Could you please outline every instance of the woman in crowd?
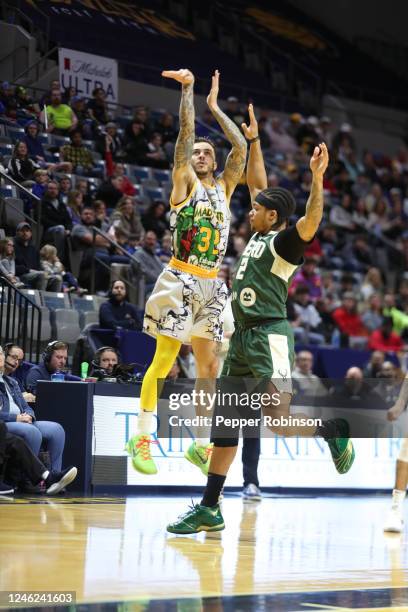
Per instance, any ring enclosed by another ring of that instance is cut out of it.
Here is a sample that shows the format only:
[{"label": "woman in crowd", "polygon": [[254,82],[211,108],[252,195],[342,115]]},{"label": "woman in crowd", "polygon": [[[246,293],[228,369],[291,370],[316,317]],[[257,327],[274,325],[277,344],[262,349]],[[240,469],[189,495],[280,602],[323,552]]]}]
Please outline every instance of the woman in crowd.
[{"label": "woman in crowd", "polygon": [[143,227],[139,216],[135,209],[133,198],[127,196],[123,196],[116,205],[116,208],[111,217],[111,226],[115,229],[119,227],[123,233],[127,238],[128,243],[139,243],[143,237],[144,233]]},{"label": "woman in crowd", "polygon": [[68,195],[67,207],[73,223],[74,225],[81,223],[81,214],[83,206],[83,195],[80,191],[76,190],[71,190]]},{"label": "woman in crowd", "polygon": [[7,238],[0,241],[0,274],[3,276],[17,288],[24,287],[24,283],[16,276],[16,268],[15,263],[14,244],[12,238]]},{"label": "woman in crowd", "polygon": [[377,293],[382,294],[384,291],[384,286],[383,279],[381,273],[379,269],[375,267],[371,267],[367,272],[364,278],[360,292],[362,297],[366,302],[373,294]]},{"label": "woman in crowd", "polygon": [[28,154],[28,149],[26,143],[23,141],[17,141],[14,148],[12,156],[9,162],[7,170],[9,175],[15,180],[27,187],[33,186],[34,178],[34,172],[39,168],[39,164],[31,159]]}]

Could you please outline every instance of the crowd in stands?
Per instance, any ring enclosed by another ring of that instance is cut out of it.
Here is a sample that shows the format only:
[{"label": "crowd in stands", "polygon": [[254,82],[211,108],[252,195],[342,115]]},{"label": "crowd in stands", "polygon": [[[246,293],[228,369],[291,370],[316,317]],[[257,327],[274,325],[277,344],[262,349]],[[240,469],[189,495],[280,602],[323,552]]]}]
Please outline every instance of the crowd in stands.
[{"label": "crowd in stands", "polygon": [[[109,266],[113,263],[131,263],[131,277],[145,276],[146,296],[171,255],[171,237],[169,231],[170,170],[177,132],[177,117],[166,111],[152,111],[142,105],[123,115],[109,108],[104,91],[98,87],[88,101],[72,88],[62,92],[58,81],[53,81],[49,91],[40,100],[34,101],[23,88],[4,83],[0,87],[0,118],[6,135],[12,135],[13,148],[9,155],[3,155],[3,166],[10,175],[27,187],[42,200],[42,247],[40,251],[33,245],[31,224],[24,222],[18,225],[15,234],[1,243],[0,272],[16,285],[45,289],[83,292],[90,289],[90,265],[93,254],[93,225],[106,234],[96,234],[96,290],[107,296],[110,284]],[[310,155],[315,145],[324,140],[329,146],[331,164],[325,176],[325,212],[321,228],[307,251],[304,264],[295,276],[290,292],[288,313],[298,344],[363,348],[399,353],[408,339],[408,150],[403,146],[392,156],[359,148],[351,124],[334,125],[329,117],[303,117],[297,112],[283,119],[262,108],[258,113],[260,133],[270,185],[291,189],[297,200],[296,216],[303,214],[311,188]],[[233,216],[227,253],[220,274],[230,286],[236,263],[250,235],[248,220],[249,197],[244,179],[233,195],[231,206]],[[228,150],[220,129],[207,109],[197,120],[197,135],[211,137],[217,145],[220,166]],[[224,111],[239,125],[247,116],[245,105],[235,98],[229,98]],[[71,274],[70,249],[83,251],[79,279]],[[35,217],[33,206],[27,198],[24,209]]]}]

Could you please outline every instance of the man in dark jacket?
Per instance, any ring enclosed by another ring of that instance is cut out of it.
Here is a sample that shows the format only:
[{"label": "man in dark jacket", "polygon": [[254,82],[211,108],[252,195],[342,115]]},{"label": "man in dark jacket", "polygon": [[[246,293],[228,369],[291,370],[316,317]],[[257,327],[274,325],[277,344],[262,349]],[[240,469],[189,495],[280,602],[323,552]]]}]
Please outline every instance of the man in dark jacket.
[{"label": "man in dark jacket", "polygon": [[50,181],[42,201],[41,223],[44,229],[44,233],[43,242],[54,244],[57,249],[59,258],[65,263],[66,261],[66,237],[70,235],[72,227],[72,220],[67,208],[63,202],[59,199],[59,184],[55,181]]},{"label": "man in dark jacket", "polygon": [[142,322],[136,307],[127,301],[127,291],[124,281],[118,280],[113,282],[110,292],[108,301],[101,304],[99,313],[100,327],[108,329],[113,329],[122,328],[136,330],[142,330]]},{"label": "man in dark jacket", "polygon": [[54,291],[59,291],[61,284],[61,280],[53,276],[47,278],[45,272],[41,270],[39,251],[32,242],[32,230],[30,224],[26,222],[21,222],[16,229],[16,236],[14,240],[16,272],[16,275],[26,284],[35,289]]},{"label": "man in dark jacket", "polygon": [[39,380],[50,381],[52,373],[60,372],[64,372],[64,379],[67,381],[81,381],[79,377],[66,373],[65,371],[68,355],[68,345],[61,341],[55,340],[48,344],[44,351],[41,363],[30,368],[26,378],[26,389],[31,393],[35,395],[37,390],[37,384]]},{"label": "man in dark jacket", "polygon": [[77,474],[77,467],[70,467],[62,471],[49,471],[42,463],[32,452],[23,439],[9,433],[4,423],[0,421],[0,494],[4,495],[14,493],[14,488],[5,484],[2,480],[7,473],[7,479],[16,483],[28,478],[34,486],[38,484],[43,480],[45,482],[46,492],[49,495],[55,495],[74,480]]}]

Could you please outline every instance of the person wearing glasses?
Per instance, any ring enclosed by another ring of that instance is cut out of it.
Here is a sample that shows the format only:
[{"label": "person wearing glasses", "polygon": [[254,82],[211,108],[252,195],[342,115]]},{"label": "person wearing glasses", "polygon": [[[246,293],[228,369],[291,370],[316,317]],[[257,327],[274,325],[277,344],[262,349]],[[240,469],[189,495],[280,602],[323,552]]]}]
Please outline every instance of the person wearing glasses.
[{"label": "person wearing glasses", "polygon": [[8,343],[4,345],[5,362],[4,369],[5,375],[15,379],[17,382],[24,398],[27,403],[34,403],[36,399],[34,395],[26,390],[26,381],[27,375],[33,365],[23,359],[25,357],[23,349],[19,345],[12,343]]}]

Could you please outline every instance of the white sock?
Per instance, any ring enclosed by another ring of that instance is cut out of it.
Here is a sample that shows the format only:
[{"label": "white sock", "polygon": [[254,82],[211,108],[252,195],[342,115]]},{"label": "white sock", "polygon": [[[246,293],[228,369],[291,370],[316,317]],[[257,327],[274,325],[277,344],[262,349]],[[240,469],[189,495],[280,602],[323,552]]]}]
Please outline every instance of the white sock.
[{"label": "white sock", "polygon": [[152,426],[153,411],[147,411],[142,409],[139,413],[137,420],[137,426],[136,431],[138,435],[145,434],[151,435],[150,434]]},{"label": "white sock", "polygon": [[195,440],[197,446],[200,447],[206,447],[209,443],[208,439],[206,438],[196,437]]},{"label": "white sock", "polygon": [[402,511],[402,507],[404,500],[406,496],[406,491],[402,491],[395,489],[394,488],[392,495],[392,503],[393,509],[398,509],[401,513]]},{"label": "white sock", "polygon": [[42,475],[42,479],[45,480],[47,479],[50,473],[47,469]]}]

